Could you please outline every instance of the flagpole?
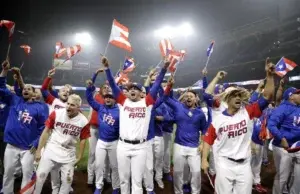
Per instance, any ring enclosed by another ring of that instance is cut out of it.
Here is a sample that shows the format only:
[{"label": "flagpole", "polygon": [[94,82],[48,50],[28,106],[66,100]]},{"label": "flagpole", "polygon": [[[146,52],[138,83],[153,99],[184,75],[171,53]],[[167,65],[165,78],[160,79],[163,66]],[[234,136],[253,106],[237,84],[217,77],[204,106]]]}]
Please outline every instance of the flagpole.
[{"label": "flagpole", "polygon": [[156,69],[160,67],[160,63],[161,64],[163,60],[159,60],[161,61],[155,66]]},{"label": "flagpole", "polygon": [[20,70],[21,70],[24,64],[24,62],[23,60],[21,67],[20,65]]},{"label": "flagpole", "polygon": [[103,56],[105,56],[109,45],[109,42],[108,42],[105,49]]},{"label": "flagpole", "polygon": [[206,62],[205,68],[206,70],[210,59],[210,55],[209,55]]},{"label": "flagpole", "polygon": [[6,59],[8,60],[9,59],[9,55],[11,46],[11,41],[8,46],[7,54]]}]

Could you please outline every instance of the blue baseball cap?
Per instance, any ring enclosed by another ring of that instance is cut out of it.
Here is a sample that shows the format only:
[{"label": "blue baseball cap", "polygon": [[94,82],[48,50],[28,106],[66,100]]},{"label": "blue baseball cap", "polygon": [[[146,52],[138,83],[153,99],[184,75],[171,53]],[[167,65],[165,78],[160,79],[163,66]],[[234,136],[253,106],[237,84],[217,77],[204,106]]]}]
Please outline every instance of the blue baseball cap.
[{"label": "blue baseball cap", "polygon": [[300,92],[300,90],[293,87],[289,87],[291,88],[286,89],[284,93],[283,94],[283,98],[284,100],[288,100],[291,95],[295,94],[299,94]]},{"label": "blue baseball cap", "polygon": [[135,83],[131,83],[128,87],[128,91],[129,90],[133,87],[138,89],[138,90],[142,91],[143,89],[142,90],[143,86],[141,84],[134,82]]}]

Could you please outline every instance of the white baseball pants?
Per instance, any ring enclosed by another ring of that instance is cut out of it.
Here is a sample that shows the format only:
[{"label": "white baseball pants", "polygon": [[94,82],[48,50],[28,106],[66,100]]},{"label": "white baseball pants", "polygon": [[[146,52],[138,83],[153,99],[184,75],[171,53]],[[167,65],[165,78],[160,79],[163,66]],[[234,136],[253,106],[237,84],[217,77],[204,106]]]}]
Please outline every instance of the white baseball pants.
[{"label": "white baseball pants", "polygon": [[[143,194],[142,182],[143,176],[145,170],[146,164],[147,148],[148,142],[146,142],[134,145],[120,141],[118,142],[117,151],[117,157],[120,182],[121,193],[124,194],[128,194],[132,193],[137,194]],[[130,192],[130,177],[131,179],[132,187],[132,192]]]},{"label": "white baseball pants", "polygon": [[274,162],[276,170],[276,174],[274,180],[272,193],[275,194],[282,194],[286,185],[287,183],[288,185],[288,179],[292,169],[291,170],[292,162],[292,155],[287,153],[287,151],[280,147],[274,146],[273,144],[273,152]]},{"label": "white baseball pants", "polygon": [[300,151],[299,151],[295,153],[291,153],[293,159],[292,160],[294,166],[293,170],[292,168],[294,174],[290,190],[290,194],[299,194],[300,192]]},{"label": "white baseball pants", "polygon": [[252,194],[252,183],[253,181],[250,160],[250,158],[245,160],[243,163],[239,163],[232,161],[225,157],[219,156],[215,158],[216,171],[215,188],[215,192],[218,194]]},{"label": "white baseball pants", "polygon": [[[93,184],[95,172],[95,154],[96,146],[98,139],[98,130],[97,126],[91,125],[90,130],[91,137],[89,139],[89,155],[87,168],[88,176],[88,184]],[[106,179],[110,180],[110,168],[108,158],[107,158],[105,162],[104,173],[104,179]]]},{"label": "white baseball pants", "polygon": [[175,194],[183,194],[183,188],[182,190],[183,182],[183,176],[184,166],[187,161],[191,174],[191,182],[192,194],[199,194],[201,189],[201,165],[200,154],[198,148],[193,148],[184,146],[174,143],[174,151],[173,155],[174,165],[174,190]]},{"label": "white baseball pants", "polygon": [[36,173],[37,177],[34,194],[40,194],[42,190],[45,181],[49,173],[52,169],[59,169],[61,173],[61,184],[59,192],[59,194],[69,194],[69,193],[71,189],[71,185],[73,181],[74,169],[74,163],[59,163],[54,161],[47,157],[43,156],[42,156]]},{"label": "white baseball pants", "polygon": [[183,184],[189,184],[191,180],[191,174],[189,166],[187,160],[184,165],[183,178]]},{"label": "white baseball pants", "polygon": [[163,160],[164,160],[163,164],[164,164],[163,168],[163,172],[166,173],[170,173],[171,157],[171,153],[172,137],[172,133],[164,132],[163,131],[164,147],[164,156]]},{"label": "white baseball pants", "polygon": [[153,143],[154,145],[153,139],[152,139],[147,142],[148,144],[146,154],[146,166],[145,171],[143,177],[143,181],[145,185],[146,191],[149,192],[154,191],[153,174],[153,162],[154,164],[153,155]]},{"label": "white baseball pants", "polygon": [[10,144],[7,144],[4,155],[4,171],[3,182],[3,186],[2,190],[4,194],[13,194],[14,192],[14,174],[16,170],[16,168],[20,160],[21,163],[23,175],[22,179],[21,188],[23,188],[29,181],[30,183],[34,170],[34,155],[30,153],[30,150],[23,150],[14,146]]},{"label": "white baseball pants", "polygon": [[261,182],[261,176],[260,178],[261,168],[262,160],[263,158],[264,146],[262,146],[258,144],[254,144],[256,152],[257,153],[252,153],[251,162],[251,166],[253,177],[253,183],[256,184],[260,184]]},{"label": "white baseball pants", "polygon": [[99,139],[98,139],[96,147],[96,159],[95,163],[96,179],[95,183],[97,189],[102,189],[103,187],[103,178],[106,158],[107,159],[109,160],[110,167],[112,170],[112,174],[111,172],[112,178],[112,188],[115,189],[120,188],[120,183],[118,171],[117,156],[116,150],[117,148],[118,141],[109,142],[105,142]]},{"label": "white baseball pants", "polygon": [[154,141],[154,162],[155,176],[155,180],[158,181],[162,181],[163,175],[163,168],[164,162],[163,164],[164,158],[164,141],[163,137],[155,136]]}]

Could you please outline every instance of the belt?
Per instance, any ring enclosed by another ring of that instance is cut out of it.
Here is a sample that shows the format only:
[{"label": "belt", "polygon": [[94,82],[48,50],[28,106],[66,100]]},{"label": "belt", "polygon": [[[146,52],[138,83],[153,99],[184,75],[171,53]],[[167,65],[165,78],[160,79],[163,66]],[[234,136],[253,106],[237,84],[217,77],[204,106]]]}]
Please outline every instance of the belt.
[{"label": "belt", "polygon": [[143,143],[147,140],[146,139],[138,140],[129,140],[123,139],[120,137],[119,139],[124,142],[126,143],[133,144],[138,144]]},{"label": "belt", "polygon": [[230,157],[226,158],[234,162],[238,163],[242,163],[247,159],[237,159],[237,160],[232,158],[228,158]]}]

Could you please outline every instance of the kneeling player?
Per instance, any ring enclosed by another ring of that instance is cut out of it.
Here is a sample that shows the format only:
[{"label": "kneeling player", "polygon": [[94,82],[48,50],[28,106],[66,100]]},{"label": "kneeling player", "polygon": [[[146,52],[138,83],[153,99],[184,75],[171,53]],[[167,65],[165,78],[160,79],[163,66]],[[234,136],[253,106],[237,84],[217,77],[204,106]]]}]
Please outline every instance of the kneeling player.
[{"label": "kneeling player", "polygon": [[[41,136],[36,156],[37,161],[41,160],[37,172],[37,180],[34,194],[41,193],[43,185],[49,172],[55,168],[61,170],[61,176],[62,183],[59,194],[69,194],[73,178],[74,166],[79,162],[82,157],[85,146],[86,139],[90,136],[88,121],[84,115],[80,113],[81,99],[78,95],[72,94],[68,99],[66,108],[55,110],[51,113],[46,123],[46,126]],[[80,149],[76,160],[76,143],[80,138]],[[41,157],[41,150],[45,145],[47,143],[42,158]],[[48,142],[47,141],[51,130],[52,132],[51,137]]]}]

